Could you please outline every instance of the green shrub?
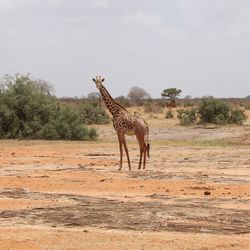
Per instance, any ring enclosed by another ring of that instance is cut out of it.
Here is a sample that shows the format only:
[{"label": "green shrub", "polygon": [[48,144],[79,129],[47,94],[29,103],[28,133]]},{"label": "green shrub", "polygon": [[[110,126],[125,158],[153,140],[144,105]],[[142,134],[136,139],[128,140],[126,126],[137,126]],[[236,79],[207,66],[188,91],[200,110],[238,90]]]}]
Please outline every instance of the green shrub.
[{"label": "green shrub", "polygon": [[229,122],[229,112],[230,110],[229,105],[220,100],[210,97],[208,98],[203,98],[198,108],[198,111],[200,115],[200,122],[203,123],[223,124],[225,124]]},{"label": "green shrub", "polygon": [[[29,136],[27,137],[41,139],[52,140],[56,140],[60,139],[60,137],[58,133],[53,125],[49,123],[48,123],[46,124],[45,124],[41,130],[37,131],[37,133],[33,136]],[[67,137],[63,139],[68,139]],[[26,136],[21,136],[24,137]]]},{"label": "green shrub", "polygon": [[230,105],[220,100],[212,98],[204,98],[199,106],[200,122],[203,123],[224,124],[239,124],[237,125],[243,124],[243,123],[247,118],[247,117],[244,112],[244,111],[238,108],[234,108],[230,107]]},{"label": "green shrub", "polygon": [[169,109],[166,113],[165,118],[167,119],[174,118],[174,117],[173,113],[171,109]]},{"label": "green shrub", "polygon": [[106,124],[110,122],[110,118],[109,116],[104,109],[100,107],[95,104],[91,103],[87,102],[89,103],[84,103],[81,107],[80,105],[79,111],[81,115],[82,122],[85,124]]},{"label": "green shrub", "polygon": [[80,113],[76,108],[71,107],[67,107],[61,104],[54,98],[40,91],[39,88],[33,87],[36,85],[36,81],[30,79],[29,76],[17,75],[13,77],[9,76],[1,80],[0,85],[2,86],[0,94],[0,138],[21,138],[44,139],[55,140],[55,139],[78,140],[86,140],[95,139],[97,135],[93,130],[88,128],[83,125]]},{"label": "green shrub", "polygon": [[211,97],[207,98],[203,98],[197,109],[186,109],[178,110],[178,117],[181,125],[189,125],[194,123],[198,121],[199,116],[199,123],[204,123],[202,124],[208,123],[224,125],[225,124],[236,124],[241,125],[245,120],[246,122],[247,117],[243,110],[236,108],[231,107],[226,103],[220,100]]},{"label": "green shrub", "polygon": [[235,109],[231,109],[230,112],[230,123],[240,125],[244,124],[242,123],[247,120],[247,117],[243,110],[242,110],[238,108],[233,108]]},{"label": "green shrub", "polygon": [[97,136],[97,132],[96,129],[92,128],[90,128],[89,131],[89,137],[94,139],[97,138],[98,134]]},{"label": "green shrub", "polygon": [[191,109],[183,109],[177,110],[178,113],[177,117],[179,120],[181,125],[190,125],[195,124],[195,123],[197,120],[197,109],[193,108]]}]

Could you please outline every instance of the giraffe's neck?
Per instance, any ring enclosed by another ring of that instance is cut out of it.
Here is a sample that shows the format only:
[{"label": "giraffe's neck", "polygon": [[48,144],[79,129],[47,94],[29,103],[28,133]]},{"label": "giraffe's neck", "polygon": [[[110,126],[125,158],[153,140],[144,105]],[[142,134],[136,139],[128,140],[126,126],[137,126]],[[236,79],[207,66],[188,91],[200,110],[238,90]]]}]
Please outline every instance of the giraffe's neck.
[{"label": "giraffe's neck", "polygon": [[120,116],[122,113],[127,112],[126,109],[121,106],[117,103],[116,103],[107,90],[104,86],[101,86],[99,89],[99,90],[104,102],[105,102],[106,106],[113,117],[114,119]]}]

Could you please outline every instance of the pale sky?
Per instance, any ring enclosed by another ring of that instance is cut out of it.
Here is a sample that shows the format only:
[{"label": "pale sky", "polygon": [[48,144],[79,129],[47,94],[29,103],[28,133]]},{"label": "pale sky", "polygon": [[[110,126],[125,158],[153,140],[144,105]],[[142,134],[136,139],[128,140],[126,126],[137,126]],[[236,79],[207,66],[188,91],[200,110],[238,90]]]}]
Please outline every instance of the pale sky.
[{"label": "pale sky", "polygon": [[54,86],[57,96],[79,97],[97,91],[91,79],[97,75],[101,75],[106,78],[105,85],[113,97],[126,95],[131,87],[136,86],[143,88],[154,97],[159,97],[162,90],[166,88],[175,87],[183,90],[182,96],[189,95],[196,97],[211,95],[218,97],[245,97],[250,94],[250,0],[0,0],[0,75],[19,73],[31,73],[33,77],[45,80]]}]

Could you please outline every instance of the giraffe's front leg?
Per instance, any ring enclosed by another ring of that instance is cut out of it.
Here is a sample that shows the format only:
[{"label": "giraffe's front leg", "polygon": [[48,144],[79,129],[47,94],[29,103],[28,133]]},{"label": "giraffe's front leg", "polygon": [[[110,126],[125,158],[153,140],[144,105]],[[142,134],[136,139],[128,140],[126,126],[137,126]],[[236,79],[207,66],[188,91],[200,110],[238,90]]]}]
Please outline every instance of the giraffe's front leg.
[{"label": "giraffe's front leg", "polygon": [[129,154],[127,145],[125,137],[125,136],[123,133],[122,140],[125,150],[127,157],[129,170],[131,170],[131,166]]}]

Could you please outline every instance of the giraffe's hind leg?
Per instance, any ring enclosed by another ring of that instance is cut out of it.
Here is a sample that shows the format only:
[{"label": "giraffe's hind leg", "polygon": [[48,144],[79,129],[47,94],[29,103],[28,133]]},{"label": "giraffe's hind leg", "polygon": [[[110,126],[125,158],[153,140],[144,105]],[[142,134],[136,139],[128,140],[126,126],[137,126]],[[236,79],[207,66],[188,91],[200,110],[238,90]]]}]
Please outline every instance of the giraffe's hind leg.
[{"label": "giraffe's hind leg", "polygon": [[[140,133],[137,133],[136,136],[138,141],[140,152],[139,164],[138,169],[141,169],[141,166],[143,154],[145,154],[144,143],[145,145],[144,140],[144,135]],[[143,168],[145,168],[145,157],[144,155]]]},{"label": "giraffe's hind leg", "polygon": [[140,156],[138,169],[141,169],[142,158],[143,154],[143,150],[144,149],[140,148]]},{"label": "giraffe's hind leg", "polygon": [[123,147],[122,136],[121,135],[117,133],[118,137],[119,144],[120,154],[120,163],[119,166],[120,164],[119,169],[120,171],[122,168],[123,153]]},{"label": "giraffe's hind leg", "polygon": [[145,143],[144,142],[143,155],[143,169],[147,168],[146,167],[146,159],[147,151],[147,147]]}]

